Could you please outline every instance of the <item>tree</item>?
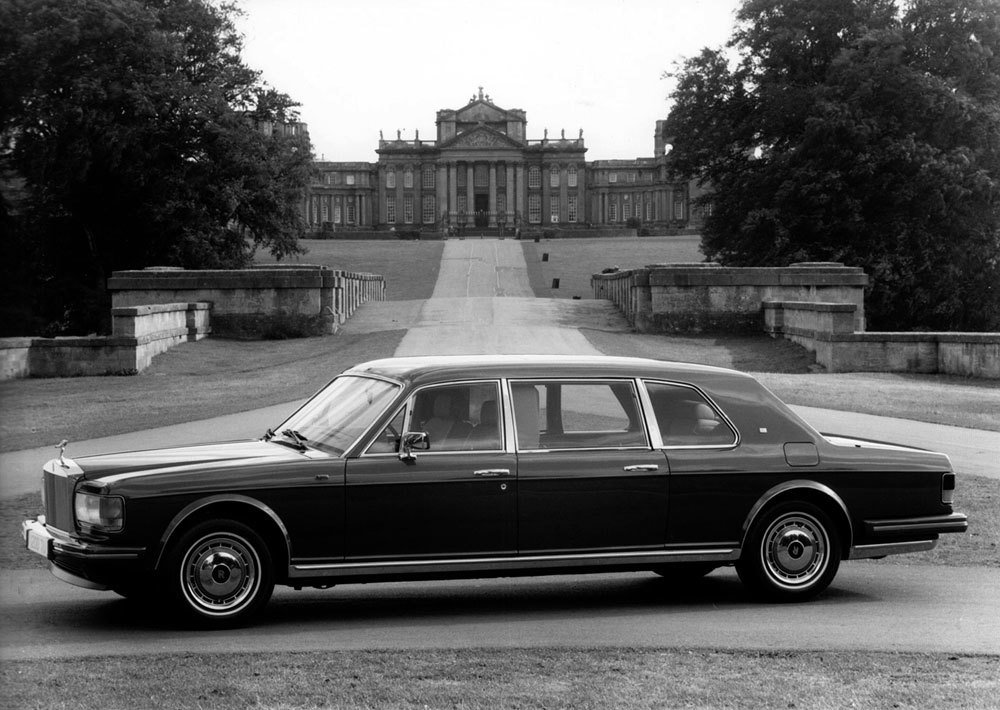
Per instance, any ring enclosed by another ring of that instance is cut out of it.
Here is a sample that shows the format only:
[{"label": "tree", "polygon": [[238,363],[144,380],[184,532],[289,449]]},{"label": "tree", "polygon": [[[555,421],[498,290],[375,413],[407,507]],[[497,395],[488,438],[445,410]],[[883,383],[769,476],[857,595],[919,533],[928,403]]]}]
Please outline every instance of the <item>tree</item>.
[{"label": "tree", "polygon": [[996,0],[913,0],[902,10],[887,0],[747,0],[737,14],[738,24],[727,49],[738,58],[731,64],[724,50],[705,50],[679,67],[666,129],[674,138],[671,163],[678,176],[698,178],[708,186],[703,246],[707,256],[733,265],[782,265],[802,260],[839,261],[864,267],[872,279],[866,311],[873,329],[1000,330],[1000,3]]},{"label": "tree", "polygon": [[[15,299],[33,298],[33,310],[49,322],[48,332],[93,331],[97,315],[106,316],[105,280],[112,270],[171,264],[190,268],[235,267],[247,264],[256,248],[267,248],[278,258],[296,252],[303,227],[298,207],[313,158],[307,136],[279,129],[297,120],[294,101],[266,85],[240,59],[241,41],[232,21],[236,11],[231,5],[214,6],[203,0],[1,0],[0,15],[0,74],[6,78],[0,91],[0,169],[23,180],[25,196],[14,209],[5,189],[6,216],[16,224],[4,234],[5,247],[33,245],[24,256],[35,259],[33,283],[19,283]],[[38,321],[22,318],[17,327],[37,327]]]}]

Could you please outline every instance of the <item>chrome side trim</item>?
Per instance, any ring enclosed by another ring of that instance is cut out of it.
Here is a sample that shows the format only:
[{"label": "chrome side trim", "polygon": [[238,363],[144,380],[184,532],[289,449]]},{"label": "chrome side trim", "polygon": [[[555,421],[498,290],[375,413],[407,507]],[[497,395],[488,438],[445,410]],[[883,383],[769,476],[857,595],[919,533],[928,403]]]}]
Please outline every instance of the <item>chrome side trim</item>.
[{"label": "chrome side trim", "polygon": [[278,527],[284,539],[288,559],[291,559],[291,548],[290,537],[286,527],[278,516],[270,507],[255,499],[241,495],[219,494],[193,502],[180,511],[171,521],[160,538],[153,568],[159,569],[164,554],[171,538],[183,522],[195,512],[213,504],[224,503],[236,503],[248,505],[267,515]]},{"label": "chrome side trim", "polygon": [[948,515],[900,519],[866,520],[864,525],[872,535],[899,533],[910,533],[923,534],[957,532],[965,532],[968,527],[967,515],[960,513],[953,513]]},{"label": "chrome side trim", "polygon": [[675,562],[734,562],[740,558],[740,549],[735,547],[581,554],[485,557],[445,560],[438,559],[397,561],[351,562],[324,564],[293,564],[289,566],[288,578],[339,577],[362,575],[425,574],[481,572],[499,572],[549,568],[563,568],[568,569],[591,566],[614,566],[620,564],[655,566]]},{"label": "chrome side trim", "polygon": [[927,551],[936,548],[938,540],[930,540],[853,546],[850,549],[847,558],[852,560],[882,557],[890,555]]},{"label": "chrome side trim", "polygon": [[853,544],[853,530],[846,505],[837,493],[828,486],[811,480],[797,479],[776,485],[763,494],[753,506],[745,519],[742,530],[742,544],[745,544],[748,535],[757,517],[766,505],[780,495],[797,490],[807,490],[820,493],[836,504],[842,515],[842,522],[846,524],[847,534],[847,539],[843,541],[850,548]]}]

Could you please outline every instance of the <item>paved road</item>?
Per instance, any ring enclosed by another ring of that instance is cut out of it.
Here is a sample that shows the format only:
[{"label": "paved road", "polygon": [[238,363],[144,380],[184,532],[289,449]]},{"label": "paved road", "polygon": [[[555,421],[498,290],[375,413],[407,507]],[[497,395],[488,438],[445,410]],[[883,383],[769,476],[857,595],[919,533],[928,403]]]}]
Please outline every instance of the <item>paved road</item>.
[{"label": "paved road", "polygon": [[[260,627],[223,633],[185,632],[157,626],[111,593],[91,592],[59,583],[43,570],[5,570],[0,580],[0,659],[203,650],[280,650],[502,646],[661,646],[782,649],[856,649],[1000,653],[1000,570],[846,562],[833,587],[813,604],[768,606],[750,603],[731,570],[722,570],[686,591],[648,574],[355,586],[322,592],[278,590]],[[406,323],[410,330],[396,354],[503,352],[595,352],[574,327],[582,323],[612,329],[628,327],[608,305],[583,301],[531,299],[521,252],[516,241],[449,241],[433,299],[365,306],[348,326],[358,332]],[[1000,434],[800,407],[804,417],[820,429],[940,448],[951,454],[959,468],[996,475]],[[161,446],[166,444],[258,436],[297,406],[290,403],[228,417],[72,444],[74,454]],[[38,465],[54,453],[50,448],[0,455],[0,495],[10,496],[37,489]]]},{"label": "paved road", "polygon": [[58,583],[41,570],[5,574],[0,585],[0,624],[4,631],[0,660],[142,653],[264,651],[502,647],[664,647],[787,650],[873,650],[1000,654],[1000,569],[951,568],[846,562],[833,586],[813,603],[790,605],[768,605],[751,602],[732,570],[722,570],[684,588],[650,574],[634,574],[344,586],[325,591],[278,589],[259,625],[235,631],[208,632],[172,629],[108,592],[91,592]]}]

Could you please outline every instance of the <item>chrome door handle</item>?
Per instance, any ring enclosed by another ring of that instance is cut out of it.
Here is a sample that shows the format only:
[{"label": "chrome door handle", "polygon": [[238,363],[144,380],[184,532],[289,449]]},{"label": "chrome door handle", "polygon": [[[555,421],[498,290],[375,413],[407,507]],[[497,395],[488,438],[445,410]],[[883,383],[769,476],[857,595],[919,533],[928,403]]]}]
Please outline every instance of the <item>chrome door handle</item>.
[{"label": "chrome door handle", "polygon": [[658,465],[652,464],[644,464],[642,465],[635,465],[625,466],[623,470],[626,472],[653,472],[658,471]]},{"label": "chrome door handle", "polygon": [[473,475],[479,477],[497,477],[510,475],[510,469],[485,469],[483,470],[477,470],[473,472]]}]

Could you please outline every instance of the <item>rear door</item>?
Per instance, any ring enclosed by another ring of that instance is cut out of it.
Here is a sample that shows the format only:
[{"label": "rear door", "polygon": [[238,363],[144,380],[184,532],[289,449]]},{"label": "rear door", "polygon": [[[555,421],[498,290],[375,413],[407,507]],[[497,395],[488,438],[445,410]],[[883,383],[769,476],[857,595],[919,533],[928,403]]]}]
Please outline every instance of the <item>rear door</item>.
[{"label": "rear door", "polygon": [[652,449],[642,414],[635,383],[632,379],[568,380],[512,380],[510,388],[518,455],[518,547],[520,554],[547,554],[626,551],[663,548],[667,526],[668,470],[663,452]]}]

